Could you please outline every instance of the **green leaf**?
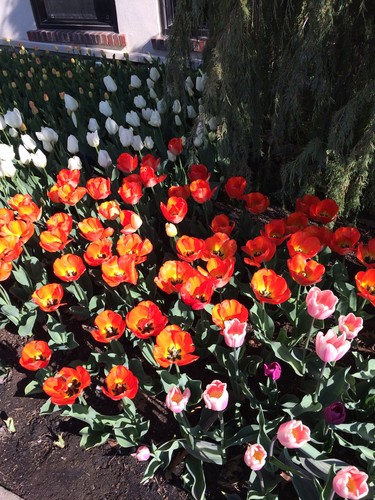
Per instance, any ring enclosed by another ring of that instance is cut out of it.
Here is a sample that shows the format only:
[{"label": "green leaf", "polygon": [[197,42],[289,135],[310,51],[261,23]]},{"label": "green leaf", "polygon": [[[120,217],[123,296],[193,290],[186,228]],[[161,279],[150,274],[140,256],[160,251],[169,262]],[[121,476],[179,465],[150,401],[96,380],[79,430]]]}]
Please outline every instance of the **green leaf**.
[{"label": "green leaf", "polygon": [[223,465],[223,460],[222,451],[219,445],[203,440],[196,440],[193,450],[186,441],[182,441],[182,444],[189,454],[201,461],[212,463],[219,465]]},{"label": "green leaf", "polygon": [[80,445],[82,448],[89,449],[103,444],[107,441],[110,436],[110,432],[106,432],[94,431],[89,427],[85,427],[80,430],[81,437]]},{"label": "green leaf", "polygon": [[316,460],[309,458],[300,457],[299,459],[302,466],[314,476],[322,479],[326,481],[331,469],[334,465],[340,467],[344,467],[348,465],[348,464],[342,461],[335,459]]},{"label": "green leaf", "polygon": [[349,367],[347,368],[340,368],[332,375],[328,379],[328,380],[323,382],[325,385],[321,392],[320,391],[319,399],[323,406],[325,406],[333,402],[341,400],[342,395],[348,390],[350,384],[346,381],[346,377],[351,368]]},{"label": "green leaf", "polygon": [[340,431],[354,435],[358,435],[365,440],[370,442],[374,442],[375,438],[375,425],[372,423],[367,423],[356,422],[349,424],[343,424],[335,425],[335,431]]},{"label": "green leaf", "polygon": [[168,315],[170,323],[179,325],[182,329],[187,330],[192,326],[194,319],[194,313],[191,308],[182,301],[183,300],[178,299],[170,310]]},{"label": "green leaf", "polygon": [[20,314],[18,308],[12,305],[4,305],[2,306],[1,306],[0,310],[8,319],[10,321],[16,326],[20,325],[19,324]]},{"label": "green leaf", "polygon": [[293,475],[292,483],[297,493],[301,499],[306,500],[320,500],[320,492],[316,488],[314,482],[305,478],[302,478],[296,475]]},{"label": "green leaf", "polygon": [[206,484],[205,477],[203,469],[203,465],[201,461],[197,459],[192,456],[188,456],[186,460],[186,468],[189,474],[192,481],[190,492],[194,500],[205,500]]},{"label": "green leaf", "polygon": [[35,290],[34,289],[34,285],[33,283],[24,269],[20,266],[17,270],[13,270],[12,274],[18,283],[24,287],[29,291]]},{"label": "green leaf", "polygon": [[375,459],[375,451],[364,446],[354,444],[349,442],[343,438],[337,433],[336,432],[334,433],[340,445],[360,452],[367,460],[371,460],[374,461]]},{"label": "green leaf", "polygon": [[313,403],[313,399],[311,395],[307,394],[298,405],[293,404],[292,408],[282,410],[293,418],[307,412],[317,412],[322,409],[322,405],[319,403]]},{"label": "green leaf", "polygon": [[18,333],[21,337],[30,336],[31,336],[33,332],[32,331],[33,327],[34,327],[37,316],[37,310],[33,310],[23,314],[20,320],[18,327]]}]

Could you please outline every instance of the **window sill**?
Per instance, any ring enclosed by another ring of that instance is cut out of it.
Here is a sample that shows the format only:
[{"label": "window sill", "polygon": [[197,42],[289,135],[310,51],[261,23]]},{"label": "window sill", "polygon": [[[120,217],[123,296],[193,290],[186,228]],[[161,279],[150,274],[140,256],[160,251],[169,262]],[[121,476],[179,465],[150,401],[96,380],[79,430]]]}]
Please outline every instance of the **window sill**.
[{"label": "window sill", "polygon": [[[191,52],[198,53],[202,53],[207,42],[208,38],[205,36],[201,36],[199,37],[195,37],[190,39],[190,48]],[[154,36],[151,40],[153,49],[160,51],[168,51],[168,35],[160,35]]]},{"label": "window sill", "polygon": [[76,30],[44,30],[39,29],[35,30],[27,31],[28,40],[35,42],[41,42],[61,44],[82,45],[91,45],[107,47],[126,47],[126,38],[124,34],[120,34],[108,31]]}]

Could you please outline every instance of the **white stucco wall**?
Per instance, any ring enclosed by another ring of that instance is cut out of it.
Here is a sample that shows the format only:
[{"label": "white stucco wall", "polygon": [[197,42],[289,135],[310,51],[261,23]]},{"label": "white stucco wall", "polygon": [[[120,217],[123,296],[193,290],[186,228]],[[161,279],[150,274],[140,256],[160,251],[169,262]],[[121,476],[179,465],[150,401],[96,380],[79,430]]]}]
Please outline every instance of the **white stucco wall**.
[{"label": "white stucco wall", "polygon": [[20,41],[27,40],[27,36],[26,34],[28,30],[36,29],[36,24],[34,20],[33,14],[30,2],[29,0],[0,0],[0,38],[9,38],[15,41]]}]

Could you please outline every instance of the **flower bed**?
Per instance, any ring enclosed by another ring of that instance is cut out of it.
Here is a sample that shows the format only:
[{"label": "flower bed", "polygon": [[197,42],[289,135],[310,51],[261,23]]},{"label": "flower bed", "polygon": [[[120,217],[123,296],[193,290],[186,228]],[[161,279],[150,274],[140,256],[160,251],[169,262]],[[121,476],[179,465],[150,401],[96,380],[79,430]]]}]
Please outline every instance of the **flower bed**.
[{"label": "flower bed", "polygon": [[[276,498],[282,481],[290,480],[300,498],[371,498],[374,478],[373,460],[374,360],[358,351],[361,332],[375,305],[375,239],[364,241],[356,227],[331,228],[340,210],[334,201],[306,195],[296,200],[295,212],[284,217],[269,219],[269,197],[251,190],[243,177],[226,175],[224,161],[218,158],[215,145],[220,139],[219,118],[207,116],[200,101],[204,84],[202,73],[191,74],[185,81],[184,99],[169,102],[163,98],[163,67],[159,65],[133,67],[125,62],[38,56],[21,50],[1,52],[3,75],[0,158],[2,192],[0,214],[0,265],[2,326],[13,323],[22,337],[30,337],[21,354],[20,365],[36,375],[26,387],[25,394],[44,393],[48,398],[42,409],[43,414],[54,412],[83,421],[81,446],[99,446],[111,438],[124,448],[138,447],[135,457],[148,462],[143,481],[147,482],[156,472],[185,463],[184,484],[194,498],[204,498],[206,487],[204,468],[206,463],[225,466],[229,457],[240,455],[249,469],[247,498]],[[167,442],[150,442],[149,423],[138,400],[143,395],[167,406],[180,431]],[[353,276],[347,268],[346,255],[354,256],[361,269]]]}]

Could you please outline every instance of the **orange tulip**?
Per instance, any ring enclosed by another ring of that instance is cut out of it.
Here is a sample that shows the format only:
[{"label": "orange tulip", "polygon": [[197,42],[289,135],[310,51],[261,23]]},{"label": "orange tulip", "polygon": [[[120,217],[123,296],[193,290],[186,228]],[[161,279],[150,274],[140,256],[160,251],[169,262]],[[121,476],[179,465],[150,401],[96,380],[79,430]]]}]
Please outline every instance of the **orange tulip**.
[{"label": "orange tulip", "polygon": [[234,228],[235,224],[235,222],[231,222],[229,218],[224,214],[220,214],[216,216],[215,216],[211,223],[210,227],[214,234],[219,232],[227,234],[229,237],[232,232]]},{"label": "orange tulip", "polygon": [[116,245],[116,250],[120,256],[130,256],[135,260],[135,264],[139,264],[147,260],[147,255],[152,252],[153,246],[149,239],[142,240],[142,239],[139,235],[134,233],[135,234],[125,234],[121,235]]},{"label": "orange tulip", "polygon": [[26,222],[23,220],[14,220],[16,221],[11,221],[7,224],[1,226],[0,231],[0,237],[14,236],[18,238],[21,243],[24,244],[33,236],[34,232],[34,226],[32,222]]},{"label": "orange tulip", "polygon": [[10,208],[16,211],[18,211],[18,206],[19,206],[25,203],[29,203],[33,201],[31,195],[18,193],[12,197],[8,200],[8,204]]},{"label": "orange tulip", "polygon": [[126,318],[126,324],[128,328],[136,337],[144,339],[158,335],[168,323],[168,318],[164,316],[158,306],[151,301],[141,301],[137,306],[127,313]]},{"label": "orange tulip", "polygon": [[71,232],[73,220],[72,221],[72,216],[66,213],[62,212],[60,213],[56,213],[51,216],[47,221],[46,224],[49,231],[51,231],[57,228],[58,228],[65,232],[67,236],[70,232]]},{"label": "orange tulip", "polygon": [[111,193],[111,182],[109,178],[98,177],[92,178],[87,181],[86,186],[87,191],[90,196],[95,200],[101,200],[107,198]]},{"label": "orange tulip", "polygon": [[207,181],[209,180],[211,175],[208,171],[207,167],[203,164],[194,164],[189,167],[188,173],[188,177],[191,183],[192,182],[196,180],[202,180]]},{"label": "orange tulip", "polygon": [[258,301],[262,303],[280,304],[286,301],[290,298],[291,294],[285,279],[277,274],[272,269],[261,269],[255,272],[250,283]]},{"label": "orange tulip", "polygon": [[29,195],[16,194],[16,195],[9,199],[8,202],[9,206],[18,212],[18,217],[24,221],[33,222],[39,221],[42,213],[42,208],[38,207],[32,200],[31,196]]},{"label": "orange tulip", "polygon": [[201,258],[202,253],[205,249],[205,241],[201,239],[188,236],[184,235],[176,241],[176,249],[178,253],[178,257],[182,260],[188,262],[192,262],[200,258]]},{"label": "orange tulip", "polygon": [[7,263],[17,259],[21,255],[22,251],[22,244],[18,237],[14,236],[6,236],[4,237],[0,237],[0,260],[1,260]]},{"label": "orange tulip", "polygon": [[311,258],[317,255],[320,250],[321,246],[320,240],[317,237],[311,236],[307,233],[303,231],[298,231],[293,233],[287,243],[287,247],[289,252],[290,258],[297,254],[301,254],[306,258]]},{"label": "orange tulip", "polygon": [[353,227],[341,227],[334,231],[329,242],[329,246],[331,250],[341,255],[345,255],[354,251],[357,244],[360,238],[360,233],[357,228]]},{"label": "orange tulip", "polygon": [[257,215],[265,212],[268,208],[270,204],[269,198],[261,193],[257,192],[253,192],[243,196],[243,200],[245,201],[246,206],[246,210],[253,214]]},{"label": "orange tulip", "polygon": [[329,223],[335,220],[337,216],[339,211],[339,207],[335,201],[331,199],[326,199],[310,205],[310,217],[313,221],[318,222],[325,224]]},{"label": "orange tulip", "polygon": [[135,266],[135,262],[134,258],[130,255],[125,255],[120,257],[116,256],[113,256],[103,262],[101,266],[103,280],[111,287],[115,287],[122,283],[127,283],[136,284],[138,279],[138,273]]},{"label": "orange tulip", "polygon": [[48,312],[52,312],[57,310],[61,305],[66,305],[61,303],[63,297],[64,291],[60,284],[53,283],[42,286],[38,289],[32,294],[32,298],[33,302],[39,306],[42,311]]},{"label": "orange tulip", "polygon": [[261,235],[265,236],[271,239],[278,246],[290,236],[286,231],[286,225],[284,219],[274,219],[269,223],[264,225],[264,230],[261,230]]},{"label": "orange tulip", "polygon": [[369,269],[366,271],[361,271],[357,273],[355,277],[356,285],[358,290],[358,294],[365,299],[369,300],[374,307],[375,305],[375,269]]},{"label": "orange tulip", "polygon": [[221,288],[225,286],[230,280],[234,272],[235,262],[235,258],[231,257],[223,260],[217,257],[213,257],[208,260],[206,266],[207,270],[205,270],[198,265],[198,270],[201,274],[207,278],[211,279],[213,282],[214,288]]},{"label": "orange tulip", "polygon": [[57,176],[57,184],[58,186],[69,185],[73,188],[75,188],[78,186],[80,179],[80,170],[78,169],[73,170],[65,169],[61,169]]},{"label": "orange tulip", "polygon": [[193,199],[198,203],[202,204],[210,200],[219,187],[217,187],[211,190],[210,186],[208,182],[200,179],[197,180],[193,181],[190,185],[190,192]]},{"label": "orange tulip", "polygon": [[164,368],[166,368],[173,364],[180,366],[186,365],[196,361],[199,357],[190,353],[194,352],[194,346],[191,335],[187,332],[182,330],[178,325],[169,325],[162,330],[156,338],[156,342],[153,353],[155,359],[158,364]]},{"label": "orange tulip", "polygon": [[68,233],[61,228],[57,227],[57,228],[47,231],[41,232],[40,236],[40,240],[39,245],[45,250],[49,252],[55,252],[63,250],[65,247],[71,240],[68,240]]},{"label": "orange tulip", "polygon": [[120,213],[120,221],[123,228],[121,231],[122,234],[128,234],[135,233],[141,226],[143,222],[140,216],[134,212],[130,210],[122,210]]},{"label": "orange tulip", "polygon": [[364,265],[368,268],[375,268],[375,238],[371,238],[366,245],[362,242],[360,242],[357,248],[356,255],[357,259]]},{"label": "orange tulip", "polygon": [[96,341],[107,344],[113,340],[117,340],[122,336],[125,330],[125,321],[119,313],[114,312],[110,310],[105,310],[98,314],[94,321],[96,328],[90,331],[91,334]]},{"label": "orange tulip", "polygon": [[123,201],[128,204],[134,205],[139,202],[143,195],[143,186],[141,178],[138,174],[132,174],[124,178],[122,185],[119,189],[118,192]]},{"label": "orange tulip", "polygon": [[154,280],[157,286],[166,293],[169,294],[176,292],[179,293],[180,289],[182,285],[189,277],[193,276],[196,272],[192,266],[186,262],[176,261],[167,261],[160,267],[158,275]]},{"label": "orange tulip", "polygon": [[126,397],[132,399],[135,397],[138,391],[139,383],[137,378],[129,369],[122,365],[113,366],[105,379],[105,384],[102,388],[103,393],[113,400],[116,401]]},{"label": "orange tulip", "polygon": [[51,190],[47,192],[47,195],[52,202],[57,203],[61,203],[65,204],[69,206],[74,206],[85,196],[86,192],[86,188],[82,187],[73,188],[70,184],[65,184],[61,186],[56,185],[52,186]]},{"label": "orange tulip", "polygon": [[255,266],[260,268],[261,264],[265,262],[269,262],[273,257],[276,251],[276,246],[274,242],[269,238],[265,236],[259,236],[255,238],[246,242],[246,245],[240,248],[251,258],[245,257],[244,262],[251,266]]},{"label": "orange tulip", "polygon": [[223,330],[225,326],[225,322],[230,320],[237,319],[242,323],[247,323],[248,321],[249,313],[247,308],[235,299],[227,299],[214,306],[212,312],[212,321]]},{"label": "orange tulip", "polygon": [[81,366],[77,366],[74,370],[74,368],[65,367],[60,370],[55,377],[50,377],[45,380],[43,384],[43,389],[46,394],[51,397],[51,402],[59,406],[73,404],[79,395],[80,396],[85,388],[89,386],[91,382],[90,376],[87,370]]},{"label": "orange tulip", "polygon": [[230,177],[227,181],[224,186],[226,192],[229,198],[239,200],[241,200],[244,194],[246,187],[247,182],[245,178],[241,176],[233,176],[235,177]]},{"label": "orange tulip", "polygon": [[320,199],[316,196],[310,194],[306,194],[301,198],[297,198],[296,203],[296,210],[297,212],[301,212],[307,216],[308,218],[310,215],[310,210],[312,206],[317,205],[320,201]]},{"label": "orange tulip", "polygon": [[166,205],[160,201],[160,208],[166,220],[175,224],[180,223],[184,219],[186,215],[188,210],[188,206],[186,200],[180,197],[171,196],[168,200]]},{"label": "orange tulip", "polygon": [[98,212],[101,217],[106,220],[114,220],[118,218],[120,216],[121,210],[119,203],[115,200],[111,200],[111,201],[102,202],[99,206],[98,208]]},{"label": "orange tulip", "polygon": [[52,355],[52,351],[48,345],[45,341],[39,341],[35,340],[29,342],[23,347],[20,360],[19,361],[20,365],[27,370],[36,371],[42,368],[44,368],[48,365]]},{"label": "orange tulip", "polygon": [[300,285],[304,286],[308,286],[320,282],[325,271],[325,267],[317,262],[313,260],[308,260],[304,255],[297,253],[290,259],[288,259],[287,263],[291,277],[295,281]]},{"label": "orange tulip", "polygon": [[68,253],[63,255],[55,260],[53,264],[53,271],[56,277],[60,279],[65,282],[69,282],[76,281],[82,276],[86,269],[83,262],[82,258],[80,256]]},{"label": "orange tulip", "polygon": [[237,250],[237,244],[234,239],[230,239],[228,235],[224,233],[215,233],[214,236],[210,237],[205,240],[206,246],[206,250],[202,255],[202,259],[206,261],[213,257],[218,257],[222,259],[226,259],[230,257],[234,257]]},{"label": "orange tulip", "polygon": [[162,182],[167,178],[167,174],[163,174],[159,176],[157,176],[154,170],[151,166],[146,165],[140,167],[140,175],[143,185],[148,188],[153,187],[158,184]]},{"label": "orange tulip", "polygon": [[14,211],[6,208],[0,208],[0,229],[3,225],[7,224],[13,220],[14,220]]},{"label": "orange tulip", "polygon": [[104,238],[110,237],[114,233],[114,229],[109,227],[105,229],[102,224],[98,218],[94,217],[89,217],[78,223],[78,227],[82,236],[86,239],[90,241],[95,241],[99,239]]},{"label": "orange tulip", "polygon": [[134,157],[132,156],[128,153],[121,153],[117,159],[117,167],[120,171],[126,173],[130,173],[137,169],[138,163],[138,157],[135,155]]},{"label": "orange tulip", "polygon": [[104,238],[92,242],[89,244],[83,256],[86,263],[93,267],[98,266],[102,264],[106,260],[112,256],[112,240],[109,238]]},{"label": "orange tulip", "polygon": [[188,184],[181,186],[180,185],[176,186],[171,186],[168,190],[168,196],[169,198],[173,197],[177,197],[182,198],[186,201],[190,196],[190,187]]},{"label": "orange tulip", "polygon": [[12,272],[12,269],[13,267],[11,262],[6,262],[2,260],[0,260],[0,282],[7,280],[10,276]]},{"label": "orange tulip", "polygon": [[180,289],[180,293],[182,301],[186,304],[192,307],[193,310],[199,310],[203,309],[206,305],[210,303],[214,290],[214,285],[213,280],[205,277],[199,273],[187,279],[182,285]]},{"label": "orange tulip", "polygon": [[291,234],[296,232],[302,230],[307,227],[308,223],[308,219],[304,213],[300,212],[295,212],[293,213],[292,213],[285,219],[286,231],[287,234]]}]

